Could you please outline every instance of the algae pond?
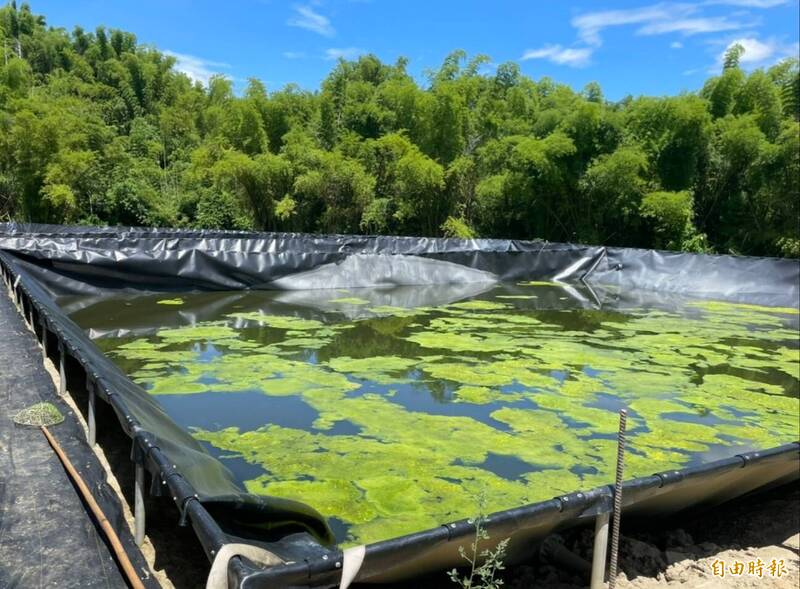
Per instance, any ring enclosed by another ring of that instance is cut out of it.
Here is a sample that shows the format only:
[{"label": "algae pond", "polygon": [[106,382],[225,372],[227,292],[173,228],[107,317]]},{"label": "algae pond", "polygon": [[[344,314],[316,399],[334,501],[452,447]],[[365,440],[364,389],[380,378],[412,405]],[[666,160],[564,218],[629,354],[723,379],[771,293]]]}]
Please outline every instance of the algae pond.
[{"label": "algae pond", "polygon": [[619,408],[629,408],[627,477],[647,475],[798,440],[799,402],[798,310],[699,299],[659,298],[643,292],[596,296],[548,283],[532,282],[508,285],[370,290],[123,295],[63,301],[64,309],[127,374],[156,398],[166,412],[226,465],[250,492],[304,501],[327,516],[339,543],[371,543],[476,514],[476,497],[483,496],[490,512],[612,482]]}]

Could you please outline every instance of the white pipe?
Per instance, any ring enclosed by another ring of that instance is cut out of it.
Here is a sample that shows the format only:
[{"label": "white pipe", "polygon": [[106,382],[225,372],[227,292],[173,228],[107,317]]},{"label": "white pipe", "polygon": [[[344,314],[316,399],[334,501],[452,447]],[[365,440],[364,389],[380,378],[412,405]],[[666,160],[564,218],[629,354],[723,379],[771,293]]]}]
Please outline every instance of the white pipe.
[{"label": "white pipe", "polygon": [[141,546],[144,540],[145,532],[145,517],[144,494],[144,466],[137,463],[135,465],[134,509],[135,527],[135,541],[137,546]]},{"label": "white pipe", "polygon": [[66,378],[65,369],[66,355],[64,347],[62,343],[59,343],[59,388],[58,392],[60,396],[64,396],[66,393]]},{"label": "white pipe", "polygon": [[603,589],[605,585],[604,580],[607,558],[609,527],[610,514],[607,512],[597,515],[595,523],[594,541],[593,550],[590,589]]},{"label": "white pipe", "polygon": [[89,393],[87,417],[88,427],[88,444],[93,447],[96,442],[96,425],[95,410],[96,398],[94,384],[89,384]]}]

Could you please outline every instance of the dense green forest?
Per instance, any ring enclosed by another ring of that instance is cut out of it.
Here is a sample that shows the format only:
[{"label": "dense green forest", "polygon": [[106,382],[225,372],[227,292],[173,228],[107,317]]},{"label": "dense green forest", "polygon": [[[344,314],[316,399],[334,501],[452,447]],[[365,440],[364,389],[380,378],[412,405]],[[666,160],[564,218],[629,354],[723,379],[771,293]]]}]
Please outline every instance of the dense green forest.
[{"label": "dense green forest", "polygon": [[52,29],[26,5],[10,4],[0,10],[0,220],[327,232],[509,237],[763,255],[800,256],[800,145],[798,60],[789,60],[748,74],[739,68],[740,46],[729,49],[721,75],[710,78],[699,92],[670,97],[629,97],[616,103],[605,100],[599,84],[591,83],[579,92],[545,77],[536,81],[521,74],[516,63],[503,63],[490,76],[481,73],[488,58],[453,52],[422,86],[407,73],[405,58],[390,66],[370,55],[338,63],[315,93],[292,85],[270,92],[255,78],[238,97],[230,80],[215,76],[205,87],[175,70],[174,59],[121,30]]}]

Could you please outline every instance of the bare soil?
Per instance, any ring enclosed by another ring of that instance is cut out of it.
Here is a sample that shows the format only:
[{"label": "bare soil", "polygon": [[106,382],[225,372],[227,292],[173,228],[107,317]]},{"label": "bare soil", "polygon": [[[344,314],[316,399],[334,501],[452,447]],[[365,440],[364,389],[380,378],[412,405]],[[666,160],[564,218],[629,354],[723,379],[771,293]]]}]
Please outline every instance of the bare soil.
[{"label": "bare soil", "polygon": [[[800,586],[800,481],[770,491],[741,498],[700,514],[688,515],[666,521],[652,520],[640,523],[622,520],[618,578],[615,586],[620,589],[658,589],[666,587],[681,587],[687,589],[736,589],[755,588],[796,589]],[[537,553],[529,562],[507,568],[502,575],[504,589],[578,589],[589,586],[589,573],[577,573],[550,562]],[[550,538],[586,561],[591,561],[593,530],[575,529]],[[392,585],[391,589],[435,589],[457,588],[442,572],[419,580]],[[737,577],[726,568],[724,577],[714,576],[714,561],[722,561],[728,568],[738,561],[744,564],[744,572]],[[747,574],[747,562],[759,563],[763,563],[762,577]],[[784,564],[780,577],[770,575],[769,566],[773,559]]]},{"label": "bare soil", "polygon": [[[140,550],[156,579],[164,589],[191,589],[204,587],[210,566],[199,543],[190,527],[178,527],[178,510],[168,497],[153,497],[146,493],[146,535]],[[133,504],[133,464],[130,459],[130,441],[118,427],[98,428],[97,443],[92,449],[108,475],[105,482],[116,492],[122,506],[125,519],[132,534],[134,529]],[[88,430],[83,407],[86,406],[85,392],[79,387],[68,386],[67,393],[62,398],[71,409],[84,430]],[[98,423],[116,423],[116,418],[111,414],[111,409],[100,401],[97,405]],[[57,368],[49,358],[44,364],[58,391],[60,377]],[[68,383],[76,381],[67,377]],[[150,485],[146,479],[146,488]]]},{"label": "bare soil", "polygon": [[[620,549],[620,573],[616,586],[621,589],[644,589],[668,587],[688,587],[701,589],[767,587],[781,589],[800,588],[800,484],[796,483],[772,491],[740,499],[700,515],[667,522],[652,521],[645,527],[639,526],[627,529],[623,519]],[[534,588],[573,589],[588,585],[588,579],[578,577],[550,565],[535,562],[509,571],[506,583],[511,589]],[[592,531],[581,530],[564,537],[565,544],[575,552],[590,559]],[[770,574],[770,565],[773,561],[784,564],[781,576]],[[748,574],[748,563],[753,562],[757,573],[759,559],[763,566],[762,576]],[[741,575],[733,575],[729,569],[738,561],[745,567]],[[715,573],[715,562],[719,574],[721,562],[725,568],[724,578]]]}]

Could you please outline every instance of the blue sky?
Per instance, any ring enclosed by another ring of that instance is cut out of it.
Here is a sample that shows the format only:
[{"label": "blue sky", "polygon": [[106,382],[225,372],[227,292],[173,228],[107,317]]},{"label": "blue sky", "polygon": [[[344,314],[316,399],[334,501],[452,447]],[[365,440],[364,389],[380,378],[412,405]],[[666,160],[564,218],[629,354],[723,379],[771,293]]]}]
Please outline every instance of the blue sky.
[{"label": "blue sky", "polygon": [[797,0],[702,0],[652,3],[621,0],[548,1],[460,0],[304,0],[297,2],[262,0],[193,1],[185,0],[30,0],[34,12],[45,14],[50,25],[71,29],[76,23],[89,30],[100,24],[134,32],[139,40],[171,53],[178,59],[178,67],[197,80],[205,80],[213,73],[226,74],[241,88],[249,77],[259,77],[271,91],[291,82],[315,90],[340,55],[350,58],[369,51],[388,63],[403,55],[410,60],[409,71],[422,81],[426,70],[438,67],[447,53],[462,48],[470,55],[484,53],[492,59],[486,71],[507,60],[519,62],[524,73],[537,79],[545,75],[578,88],[593,80],[600,83],[607,98],[617,100],[629,94],[661,95],[699,89],[706,77],[719,70],[721,53],[733,42],[741,42],[746,50],[741,63],[747,69],[770,65],[789,55],[797,56],[800,15]]}]

